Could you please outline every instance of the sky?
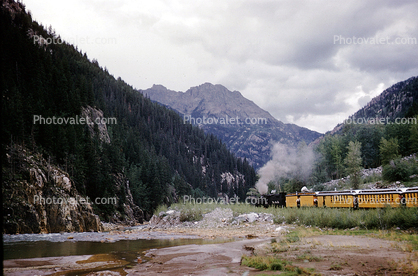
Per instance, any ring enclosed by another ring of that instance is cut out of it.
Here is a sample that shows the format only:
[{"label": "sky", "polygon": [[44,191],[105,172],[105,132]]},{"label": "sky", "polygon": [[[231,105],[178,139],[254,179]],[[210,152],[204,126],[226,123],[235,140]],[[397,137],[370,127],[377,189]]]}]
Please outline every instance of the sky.
[{"label": "sky", "polygon": [[213,0],[209,1],[191,0],[74,0],[70,1],[54,0],[22,0],[34,19],[45,26],[51,26],[62,39],[75,45],[91,60],[95,59],[115,77],[119,77],[137,89],[148,89],[154,84],[160,84],[171,90],[184,92],[190,88],[204,83],[221,84],[232,91],[236,90],[278,119],[286,123],[293,123],[322,133],[329,131],[391,85],[418,75],[418,1],[358,0],[351,1],[249,0]]}]

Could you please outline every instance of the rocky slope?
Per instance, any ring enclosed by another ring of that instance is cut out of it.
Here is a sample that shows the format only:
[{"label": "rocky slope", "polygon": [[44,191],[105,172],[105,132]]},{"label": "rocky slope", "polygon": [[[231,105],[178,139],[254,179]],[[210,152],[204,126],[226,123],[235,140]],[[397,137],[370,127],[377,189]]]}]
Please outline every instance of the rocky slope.
[{"label": "rocky slope", "polygon": [[[98,215],[94,211],[94,204],[96,199],[80,196],[69,174],[44,158],[41,154],[35,154],[23,146],[14,145],[7,148],[6,159],[10,166],[3,166],[2,170],[3,176],[3,233],[11,234],[22,233],[37,233],[101,231],[102,225]],[[133,224],[142,220],[143,215],[141,210],[132,203],[132,197],[129,192],[126,202],[122,206],[125,212],[125,217],[123,218],[115,214],[113,221]],[[123,181],[123,176],[116,176],[119,186],[126,185]],[[119,204],[108,198],[106,203]]]},{"label": "rocky slope", "polygon": [[50,164],[39,154],[33,154],[28,150],[20,146],[14,146],[8,149],[7,160],[11,166],[10,172],[4,171],[3,194],[3,228],[4,233],[44,233],[66,231],[98,231],[102,229],[100,220],[98,216],[94,214],[92,207],[87,201],[87,199],[79,195],[67,173],[55,166]]},{"label": "rocky slope", "polygon": [[295,146],[300,142],[304,141],[308,144],[318,138],[321,134],[314,131],[291,124],[285,124],[277,120],[266,111],[257,106],[255,103],[242,96],[240,92],[236,91],[230,91],[222,85],[206,83],[199,86],[191,88],[185,92],[178,92],[170,90],[161,85],[154,85],[153,87],[141,92],[152,100],[167,106],[175,110],[181,114],[185,123],[197,124],[207,132],[215,135],[223,141],[238,157],[245,158],[256,168],[263,166],[270,158],[270,150],[271,142],[279,142],[290,145]]},{"label": "rocky slope", "polygon": [[[418,101],[418,77],[416,76],[397,83],[388,88],[369,102],[345,121],[350,123],[354,122],[356,123],[363,122],[368,119],[378,119],[382,118],[390,122],[397,118],[401,118],[405,116],[414,103]],[[330,133],[337,133],[343,128],[344,124],[338,124]]]}]

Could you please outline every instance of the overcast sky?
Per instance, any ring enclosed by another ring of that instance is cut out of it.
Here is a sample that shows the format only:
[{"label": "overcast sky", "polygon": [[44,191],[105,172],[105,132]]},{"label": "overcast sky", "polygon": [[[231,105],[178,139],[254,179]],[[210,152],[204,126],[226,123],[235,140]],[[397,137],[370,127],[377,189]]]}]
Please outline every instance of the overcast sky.
[{"label": "overcast sky", "polygon": [[113,75],[121,78],[137,89],[148,89],[154,84],[161,84],[171,90],[183,91],[206,82],[223,85],[231,91],[236,90],[283,122],[297,124],[323,133],[331,129],[394,83],[418,75],[418,1],[330,1],[311,1],[213,0],[209,1],[185,0],[74,0],[70,1],[54,0],[23,0],[27,10],[32,11],[32,18],[46,26],[51,25],[63,39],[74,44],[91,59],[95,59]]}]

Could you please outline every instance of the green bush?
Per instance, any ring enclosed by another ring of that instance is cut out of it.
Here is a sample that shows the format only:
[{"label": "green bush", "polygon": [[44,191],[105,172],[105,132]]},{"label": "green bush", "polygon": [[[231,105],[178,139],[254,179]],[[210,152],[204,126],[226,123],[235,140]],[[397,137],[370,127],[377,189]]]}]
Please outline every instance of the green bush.
[{"label": "green bush", "polygon": [[243,256],[242,259],[242,265],[255,268],[261,270],[266,270],[268,267],[267,263],[268,259],[266,257],[256,256],[247,257],[249,256]]},{"label": "green bush", "polygon": [[382,176],[384,180],[392,182],[395,181],[408,181],[410,176],[412,172],[412,168],[411,164],[407,161],[405,160],[397,159],[392,161],[388,164],[383,166]]},{"label": "green bush", "polygon": [[274,260],[270,265],[269,269],[275,271],[279,271],[283,270],[284,266],[282,262],[279,260]]},{"label": "green bush", "polygon": [[289,264],[287,261],[275,258],[276,257],[268,256],[243,256],[241,262],[241,264],[246,266],[255,268],[261,270],[274,270],[272,271],[284,270],[286,265]]}]

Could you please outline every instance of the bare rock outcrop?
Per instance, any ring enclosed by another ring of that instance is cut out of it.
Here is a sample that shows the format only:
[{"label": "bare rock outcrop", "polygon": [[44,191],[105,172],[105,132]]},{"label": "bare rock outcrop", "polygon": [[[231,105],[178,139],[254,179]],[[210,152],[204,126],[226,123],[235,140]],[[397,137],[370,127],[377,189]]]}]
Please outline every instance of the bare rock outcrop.
[{"label": "bare rock outcrop", "polygon": [[115,182],[116,192],[119,193],[123,190],[125,191],[125,200],[122,204],[123,214],[119,212],[115,212],[109,220],[110,223],[122,224],[134,226],[138,223],[143,223],[144,219],[144,214],[142,210],[134,203],[133,197],[129,185],[129,181],[124,174],[120,173],[114,175]]},{"label": "bare rock outcrop", "polygon": [[87,119],[87,123],[91,135],[94,136],[95,128],[97,125],[98,134],[101,141],[106,143],[110,143],[110,137],[107,129],[106,120],[103,115],[103,111],[100,110],[92,107],[91,106],[87,106],[82,108],[82,115]]},{"label": "bare rock outcrop", "polygon": [[102,226],[99,218],[93,211],[91,204],[87,198],[81,196],[77,191],[71,180],[70,176],[64,171],[56,166],[52,165],[39,154],[34,154],[27,149],[21,146],[8,147],[6,156],[11,171],[5,174],[3,180],[3,233],[13,234],[20,233],[41,233],[81,231],[102,231]]}]

